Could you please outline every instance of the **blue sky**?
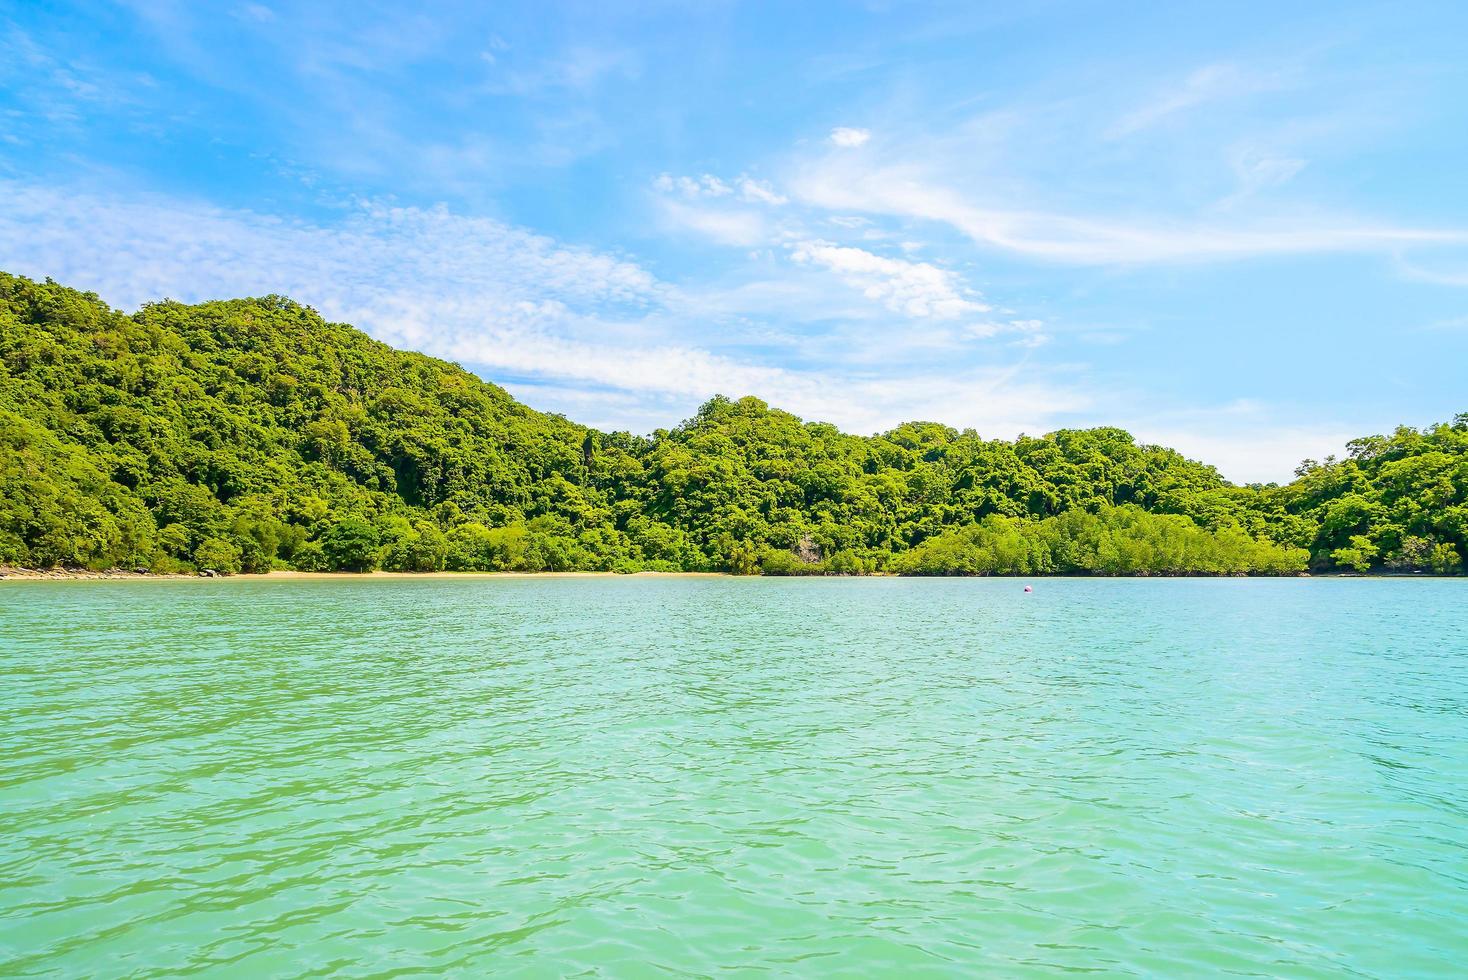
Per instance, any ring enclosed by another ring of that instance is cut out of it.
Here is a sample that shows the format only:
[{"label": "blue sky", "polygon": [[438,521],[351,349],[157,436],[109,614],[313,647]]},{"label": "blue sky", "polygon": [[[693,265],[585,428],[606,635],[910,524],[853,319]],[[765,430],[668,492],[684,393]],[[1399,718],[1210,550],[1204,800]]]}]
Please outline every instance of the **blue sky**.
[{"label": "blue sky", "polygon": [[388,341],[459,361],[534,405],[594,424],[643,432],[677,423],[713,392],[751,395],[863,434],[921,417],[1000,436],[1112,423],[1216,464],[1233,480],[1287,480],[1300,458],[1338,451],[1346,438],[1468,411],[1468,3],[461,4],[235,2],[9,3],[0,6],[0,268],[92,289],[128,310],[145,301],[285,293]]}]

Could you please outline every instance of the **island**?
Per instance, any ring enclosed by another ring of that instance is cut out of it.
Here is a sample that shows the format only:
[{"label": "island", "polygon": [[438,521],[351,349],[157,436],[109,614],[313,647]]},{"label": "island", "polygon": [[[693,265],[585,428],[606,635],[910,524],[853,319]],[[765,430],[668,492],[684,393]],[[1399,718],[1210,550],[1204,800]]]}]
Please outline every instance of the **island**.
[{"label": "island", "polygon": [[914,422],[866,437],[771,408],[759,399],[714,397],[682,425],[644,435],[601,431],[533,409],[456,364],[392,348],[280,295],[202,303],[155,302],[126,315],[93,294],[0,272],[0,567],[226,575],[286,569],[309,571],[725,572],[742,575],[1296,575],[1306,573],[1461,573],[1468,548],[1468,412],[1440,425],[1354,440],[1345,458],[1303,462],[1289,485],[1233,485],[1210,466],[1107,426],[998,440],[933,422]]}]

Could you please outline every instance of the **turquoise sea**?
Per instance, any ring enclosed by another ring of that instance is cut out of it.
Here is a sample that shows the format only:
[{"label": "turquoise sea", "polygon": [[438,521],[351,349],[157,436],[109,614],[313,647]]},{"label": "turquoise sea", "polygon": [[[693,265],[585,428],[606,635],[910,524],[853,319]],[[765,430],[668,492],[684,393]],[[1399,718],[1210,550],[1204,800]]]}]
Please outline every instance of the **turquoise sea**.
[{"label": "turquoise sea", "polygon": [[1468,970],[1468,580],[1036,580],[1029,596],[1017,580],[800,580],[634,577],[0,583],[0,975],[15,976],[598,975],[983,976],[1095,971],[1111,975],[1450,976]]}]

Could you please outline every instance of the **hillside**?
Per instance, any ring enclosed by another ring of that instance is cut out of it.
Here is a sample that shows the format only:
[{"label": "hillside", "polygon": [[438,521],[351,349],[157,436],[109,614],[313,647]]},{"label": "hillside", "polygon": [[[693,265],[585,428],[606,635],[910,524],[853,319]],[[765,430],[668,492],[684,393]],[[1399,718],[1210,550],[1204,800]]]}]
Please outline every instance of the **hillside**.
[{"label": "hillside", "polygon": [[1213,469],[1109,427],[1004,441],[931,423],[911,423],[875,437],[854,436],[774,410],[756,399],[713,398],[686,424],[645,437],[601,432],[531,409],[456,365],[388,347],[280,296],[187,305],[162,301],[125,316],[93,295],[0,272],[0,564],[260,572],[275,567],[318,569],[728,570],[742,572],[1265,574],[1341,568],[1460,571],[1468,523],[1468,415],[1431,429],[1357,440],[1346,460],[1307,465],[1288,487],[1232,487]]}]

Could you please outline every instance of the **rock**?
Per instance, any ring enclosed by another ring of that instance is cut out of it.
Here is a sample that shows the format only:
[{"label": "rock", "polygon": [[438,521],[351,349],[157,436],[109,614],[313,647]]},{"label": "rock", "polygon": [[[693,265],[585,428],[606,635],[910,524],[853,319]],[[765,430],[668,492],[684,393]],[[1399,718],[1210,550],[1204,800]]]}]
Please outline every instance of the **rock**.
[{"label": "rock", "polygon": [[133,569],[133,574],[140,575],[146,575],[149,573],[149,569],[145,567],[137,567]]},{"label": "rock", "polygon": [[203,569],[198,572],[199,577],[206,577],[210,578],[217,577],[219,573],[213,569]]}]

